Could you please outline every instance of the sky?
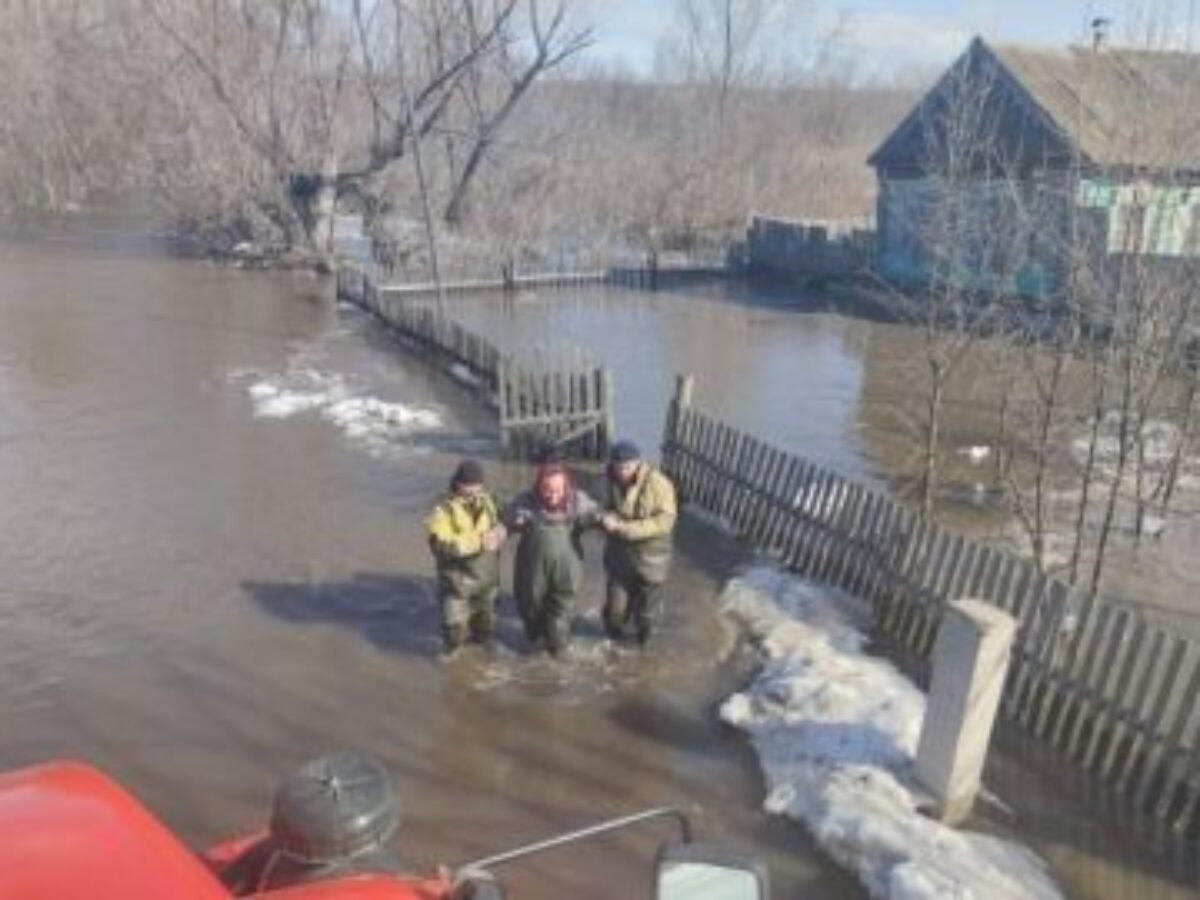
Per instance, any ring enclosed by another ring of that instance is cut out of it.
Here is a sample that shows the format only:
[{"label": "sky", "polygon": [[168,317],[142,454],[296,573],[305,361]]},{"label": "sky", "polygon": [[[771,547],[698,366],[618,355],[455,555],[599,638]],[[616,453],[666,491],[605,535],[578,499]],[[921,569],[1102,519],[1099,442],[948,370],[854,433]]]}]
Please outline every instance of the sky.
[{"label": "sky", "polygon": [[[1010,42],[1060,45],[1085,39],[1089,33],[1088,24],[1094,16],[1112,17],[1114,39],[1130,32],[1137,16],[1158,11],[1158,19],[1173,16],[1177,27],[1186,23],[1189,6],[1200,7],[1196,0],[780,0],[792,9],[789,28],[797,44],[813,35],[826,33],[841,22],[840,54],[863,80],[885,79],[916,70],[937,70],[958,55],[976,33],[1001,42]],[[594,27],[596,40],[588,55],[593,62],[641,76],[654,74],[657,46],[678,29],[676,14],[677,0],[577,0],[578,14]]]}]

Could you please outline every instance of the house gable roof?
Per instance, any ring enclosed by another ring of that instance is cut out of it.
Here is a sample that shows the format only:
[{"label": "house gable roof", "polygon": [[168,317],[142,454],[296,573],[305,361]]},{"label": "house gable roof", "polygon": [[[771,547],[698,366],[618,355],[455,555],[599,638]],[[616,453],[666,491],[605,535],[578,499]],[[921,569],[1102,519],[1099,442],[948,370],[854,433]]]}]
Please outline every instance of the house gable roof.
[{"label": "house gable roof", "polygon": [[1014,107],[996,112],[1007,142],[1019,141],[1019,153],[1039,155],[1041,162],[1061,163],[1072,158],[1076,149],[1084,166],[1200,172],[1200,55],[1177,52],[1079,48],[1050,49],[988,44],[978,37],[868,161],[871,165],[884,170],[907,166],[919,168],[931,157],[927,123],[946,107],[950,94],[965,76],[993,78],[1000,104]]}]

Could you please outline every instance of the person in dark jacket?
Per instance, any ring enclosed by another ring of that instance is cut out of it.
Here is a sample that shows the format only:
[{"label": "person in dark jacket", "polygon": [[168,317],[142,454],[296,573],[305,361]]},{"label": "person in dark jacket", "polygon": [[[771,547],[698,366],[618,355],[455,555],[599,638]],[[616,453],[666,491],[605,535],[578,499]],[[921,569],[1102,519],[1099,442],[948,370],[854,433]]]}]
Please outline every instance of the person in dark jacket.
[{"label": "person in dark jacket", "polygon": [[621,640],[632,623],[638,643],[646,643],[660,614],[662,587],[668,576],[672,557],[672,534],[677,516],[677,503],[674,485],[668,477],[644,461],[638,448],[631,441],[620,441],[612,446],[608,470],[608,498],[600,523],[608,535],[603,558],[607,581],[603,620],[609,639]]},{"label": "person in dark jacket", "polygon": [[575,488],[568,470],[559,462],[548,462],[539,467],[532,488],[519,496],[503,511],[502,520],[506,528],[520,535],[515,556],[513,588],[527,639],[533,644],[543,640],[550,654],[558,655],[568,648],[575,601],[583,580],[582,530],[596,525],[599,507],[585,492]]},{"label": "person in dark jacket", "polygon": [[499,549],[503,536],[496,502],[485,486],[482,467],[476,460],[462,460],[452,477],[449,492],[435,507],[426,522],[429,544],[436,562],[439,600],[441,605],[443,641],[446,654],[453,654],[467,638],[485,644],[490,641],[493,629],[495,600],[499,591]]}]

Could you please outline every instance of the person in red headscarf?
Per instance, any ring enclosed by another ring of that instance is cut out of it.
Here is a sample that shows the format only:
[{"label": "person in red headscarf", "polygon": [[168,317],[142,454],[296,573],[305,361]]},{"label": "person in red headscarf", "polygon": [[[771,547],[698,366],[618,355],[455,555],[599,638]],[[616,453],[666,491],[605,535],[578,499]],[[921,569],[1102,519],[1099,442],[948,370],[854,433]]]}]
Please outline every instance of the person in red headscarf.
[{"label": "person in red headscarf", "polygon": [[527,638],[534,646],[541,640],[551,654],[558,655],[568,648],[575,601],[583,580],[582,531],[597,524],[600,511],[598,504],[575,485],[568,469],[560,462],[547,462],[537,469],[533,485],[505,508],[501,518],[506,529],[519,534],[514,567],[514,591]]}]

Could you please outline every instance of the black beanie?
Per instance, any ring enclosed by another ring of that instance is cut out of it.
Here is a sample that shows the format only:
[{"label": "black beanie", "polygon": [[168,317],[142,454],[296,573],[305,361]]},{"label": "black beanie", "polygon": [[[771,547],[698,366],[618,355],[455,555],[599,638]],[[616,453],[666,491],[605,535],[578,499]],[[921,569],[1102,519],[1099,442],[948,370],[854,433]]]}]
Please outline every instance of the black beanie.
[{"label": "black beanie", "polygon": [[615,443],[611,448],[609,459],[613,463],[621,463],[639,460],[641,457],[640,449],[632,441],[626,440],[622,440]]},{"label": "black beanie", "polygon": [[458,465],[451,480],[452,486],[469,485],[478,485],[483,484],[484,480],[483,468],[479,462],[473,459],[464,459]]}]

